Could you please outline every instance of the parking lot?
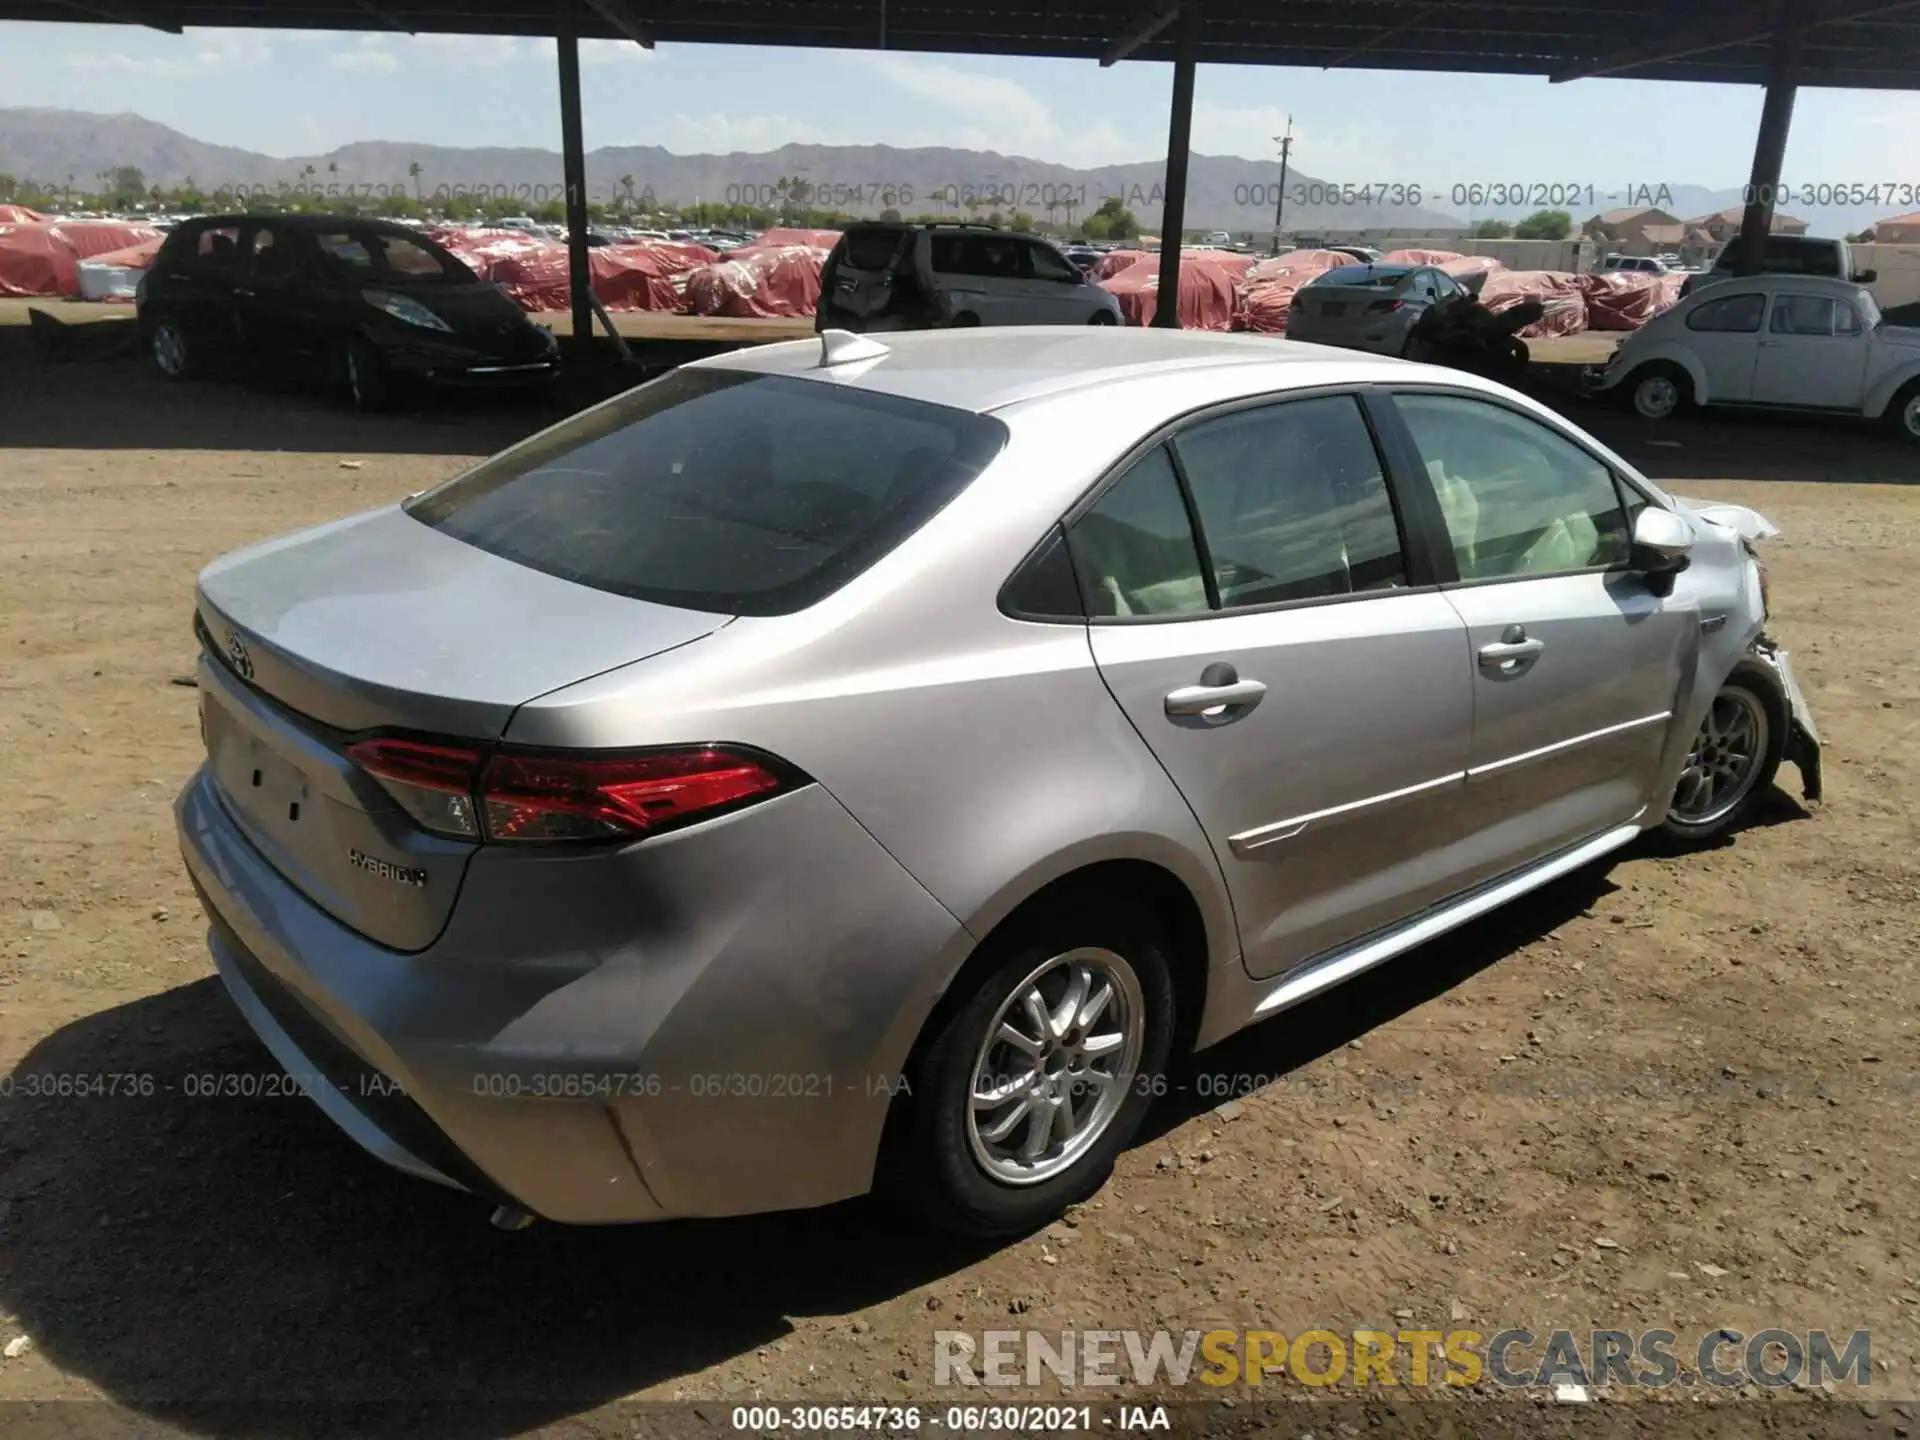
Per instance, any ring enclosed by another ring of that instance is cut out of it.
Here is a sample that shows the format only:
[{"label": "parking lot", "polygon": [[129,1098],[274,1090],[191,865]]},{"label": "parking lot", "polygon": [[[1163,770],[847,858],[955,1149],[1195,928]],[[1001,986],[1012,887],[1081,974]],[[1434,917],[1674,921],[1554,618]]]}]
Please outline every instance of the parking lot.
[{"label": "parking lot", "polygon": [[223,1403],[286,1402],[283,1434],[318,1430],[303,1401],[512,1401],[458,1431],[506,1434],[581,1415],[573,1434],[626,1433],[589,1413],[622,1397],[713,1400],[926,1397],[935,1329],[1042,1328],[1629,1328],[1870,1331],[1877,1394],[1920,1395],[1920,625],[1920,455],[1875,431],[1760,417],[1646,423],[1566,399],[1570,412],[1674,492],[1753,505],[1786,532],[1768,545],[1776,621],[1829,743],[1826,802],[1803,807],[1791,768],[1760,822],[1718,850],[1674,858],[1640,845],[1204,1055],[1093,1204],[1040,1236],[981,1254],[898,1231],[861,1202],[814,1214],[620,1231],[491,1232],[478,1202],[385,1172],[297,1096],[200,1094],[195,1078],[273,1070],[212,977],[168,806],[199,758],[189,594],[198,567],[237,544],[408,495],[554,417],[543,404],[448,403],[414,415],[359,417],[293,392],[163,384],[130,361],[41,365],[18,326],[0,326],[0,995],[0,1072],[152,1078],[102,1095],[0,1094],[0,1333],[34,1336],[34,1350],[0,1367],[0,1401],[98,1397],[202,1431]]}]

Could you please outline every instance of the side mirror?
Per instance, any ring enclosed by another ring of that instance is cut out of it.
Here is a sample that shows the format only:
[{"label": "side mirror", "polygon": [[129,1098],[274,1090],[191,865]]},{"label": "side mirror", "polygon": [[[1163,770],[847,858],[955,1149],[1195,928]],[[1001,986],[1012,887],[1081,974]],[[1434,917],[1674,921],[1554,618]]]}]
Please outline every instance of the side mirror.
[{"label": "side mirror", "polygon": [[1649,590],[1660,596],[1671,594],[1675,577],[1689,565],[1694,532],[1685,520],[1669,511],[1648,506],[1640,511],[1634,522],[1630,563],[1645,576]]},{"label": "side mirror", "polygon": [[1855,284],[1868,285],[1875,283],[1878,278],[1877,269],[1867,269],[1854,272],[1853,279]]}]

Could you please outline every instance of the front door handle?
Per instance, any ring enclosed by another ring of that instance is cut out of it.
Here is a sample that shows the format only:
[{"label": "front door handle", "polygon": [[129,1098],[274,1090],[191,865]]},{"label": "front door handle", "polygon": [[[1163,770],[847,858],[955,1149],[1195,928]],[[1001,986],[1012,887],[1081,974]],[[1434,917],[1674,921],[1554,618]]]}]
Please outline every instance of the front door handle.
[{"label": "front door handle", "polygon": [[1503,632],[1501,640],[1481,647],[1477,653],[1480,667],[1512,674],[1544,652],[1545,642],[1537,638],[1528,638],[1524,625],[1511,625]]},{"label": "front door handle", "polygon": [[1172,718],[1203,716],[1209,719],[1236,719],[1259,703],[1268,690],[1265,684],[1255,680],[1241,680],[1233,665],[1218,661],[1204,670],[1199,684],[1175,689],[1167,694],[1164,701],[1166,714]]}]

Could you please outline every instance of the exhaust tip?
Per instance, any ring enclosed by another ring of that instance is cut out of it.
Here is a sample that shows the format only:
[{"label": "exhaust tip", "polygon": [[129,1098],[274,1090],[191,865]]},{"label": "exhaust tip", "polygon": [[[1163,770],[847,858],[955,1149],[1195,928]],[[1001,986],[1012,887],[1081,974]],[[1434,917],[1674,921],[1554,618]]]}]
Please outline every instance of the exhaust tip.
[{"label": "exhaust tip", "polygon": [[508,1205],[500,1205],[494,1210],[489,1223],[497,1230],[505,1232],[516,1232],[525,1230],[535,1223],[535,1216],[517,1207]]}]

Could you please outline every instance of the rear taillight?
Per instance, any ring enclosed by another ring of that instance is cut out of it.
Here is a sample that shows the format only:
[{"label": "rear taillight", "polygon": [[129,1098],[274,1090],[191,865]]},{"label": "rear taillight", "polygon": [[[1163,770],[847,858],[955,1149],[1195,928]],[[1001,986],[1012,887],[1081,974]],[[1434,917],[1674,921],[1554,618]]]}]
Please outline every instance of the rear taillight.
[{"label": "rear taillight", "polygon": [[497,753],[404,739],[381,738],[351,744],[347,753],[376,779],[417,822],[438,835],[508,843],[557,842],[644,838],[792,788],[799,778],[771,760],[719,745],[617,754],[571,751]]},{"label": "rear taillight", "polygon": [[1405,299],[1394,298],[1377,300],[1369,304],[1367,308],[1370,313],[1388,313],[1397,311],[1406,305]]},{"label": "rear taillight", "polygon": [[478,838],[479,830],[473,793],[484,756],[479,750],[391,738],[377,738],[350,744],[347,755],[374,777],[422,827],[436,834],[462,838]]}]

